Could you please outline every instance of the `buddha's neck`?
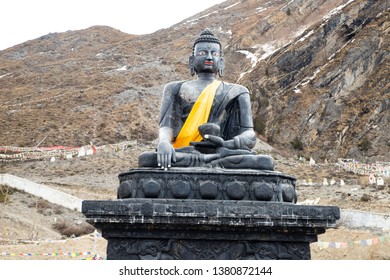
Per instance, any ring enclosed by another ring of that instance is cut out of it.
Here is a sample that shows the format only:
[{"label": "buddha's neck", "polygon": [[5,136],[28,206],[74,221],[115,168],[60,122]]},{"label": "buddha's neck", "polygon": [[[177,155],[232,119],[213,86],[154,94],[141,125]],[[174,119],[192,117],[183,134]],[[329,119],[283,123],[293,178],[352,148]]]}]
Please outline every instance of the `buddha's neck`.
[{"label": "buddha's neck", "polygon": [[215,73],[199,73],[198,76],[198,80],[206,80],[211,81],[215,80],[216,76]]}]

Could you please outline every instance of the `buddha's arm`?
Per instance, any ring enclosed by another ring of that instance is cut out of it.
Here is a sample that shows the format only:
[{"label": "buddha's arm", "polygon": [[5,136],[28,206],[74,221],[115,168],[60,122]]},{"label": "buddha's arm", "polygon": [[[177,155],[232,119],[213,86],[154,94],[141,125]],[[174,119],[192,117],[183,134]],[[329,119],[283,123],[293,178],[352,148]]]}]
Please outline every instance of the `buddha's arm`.
[{"label": "buddha's arm", "polygon": [[173,137],[173,133],[171,128],[169,127],[161,127],[159,130],[159,142],[165,142],[172,143]]},{"label": "buddha's arm", "polygon": [[253,122],[251,110],[251,106],[249,94],[241,94],[238,98],[239,105],[240,109],[240,134],[234,137],[233,139],[225,141],[224,146],[230,149],[244,149],[248,150],[252,149],[255,145],[256,141],[256,137],[255,133],[253,129]]},{"label": "buddha's arm", "polygon": [[160,128],[163,127],[172,127],[173,113],[174,97],[175,83],[168,83],[164,88],[164,89],[161,101],[160,112],[160,123],[159,121]]},{"label": "buddha's arm", "polygon": [[178,90],[178,83],[170,83],[165,86],[161,103],[160,116],[159,142],[157,149],[157,162],[159,167],[160,165],[162,169],[167,169],[171,167],[172,162],[176,162],[176,156],[175,151],[172,145],[173,137],[173,131],[172,122],[174,118],[173,113],[173,109],[174,95]]}]

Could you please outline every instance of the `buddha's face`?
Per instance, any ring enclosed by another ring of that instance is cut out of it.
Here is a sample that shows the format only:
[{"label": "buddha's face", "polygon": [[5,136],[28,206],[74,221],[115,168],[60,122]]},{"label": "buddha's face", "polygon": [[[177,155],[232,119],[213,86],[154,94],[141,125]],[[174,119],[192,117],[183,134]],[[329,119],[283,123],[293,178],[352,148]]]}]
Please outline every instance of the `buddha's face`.
[{"label": "buddha's face", "polygon": [[196,44],[194,49],[193,66],[197,73],[218,73],[219,68],[222,66],[223,60],[221,57],[221,51],[219,43],[200,42]]}]

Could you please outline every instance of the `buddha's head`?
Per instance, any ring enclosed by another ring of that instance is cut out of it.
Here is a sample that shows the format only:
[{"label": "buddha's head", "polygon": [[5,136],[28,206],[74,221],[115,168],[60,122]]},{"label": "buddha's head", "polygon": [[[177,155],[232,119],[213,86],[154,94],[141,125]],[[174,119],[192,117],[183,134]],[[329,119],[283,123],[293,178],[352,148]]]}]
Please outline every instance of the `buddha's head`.
[{"label": "buddha's head", "polygon": [[217,37],[215,37],[209,29],[205,29],[195,41],[193,45],[193,52],[189,59],[189,64],[191,72],[191,75],[202,73],[211,73],[218,74],[222,77],[224,66],[224,61],[222,57],[222,49],[220,41]]}]

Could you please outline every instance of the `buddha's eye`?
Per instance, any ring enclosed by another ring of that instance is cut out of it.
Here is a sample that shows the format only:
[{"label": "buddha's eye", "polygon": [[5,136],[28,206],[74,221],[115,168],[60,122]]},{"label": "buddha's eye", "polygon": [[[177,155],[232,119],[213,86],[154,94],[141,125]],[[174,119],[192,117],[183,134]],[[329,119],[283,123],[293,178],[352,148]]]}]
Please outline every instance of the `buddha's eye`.
[{"label": "buddha's eye", "polygon": [[212,56],[219,57],[220,55],[220,53],[218,52],[212,52]]},{"label": "buddha's eye", "polygon": [[205,56],[206,54],[206,52],[204,51],[200,51],[196,54],[199,56]]}]

